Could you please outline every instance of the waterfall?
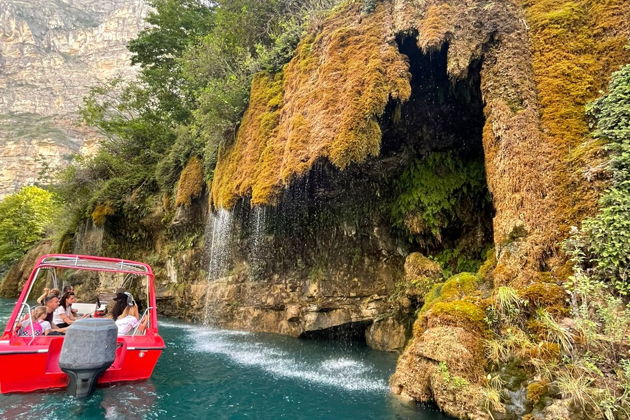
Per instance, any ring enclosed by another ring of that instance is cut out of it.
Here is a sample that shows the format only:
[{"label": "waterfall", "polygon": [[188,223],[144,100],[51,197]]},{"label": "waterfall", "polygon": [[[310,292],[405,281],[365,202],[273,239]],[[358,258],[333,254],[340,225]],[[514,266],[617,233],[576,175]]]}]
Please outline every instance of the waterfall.
[{"label": "waterfall", "polygon": [[209,255],[208,276],[208,280],[215,280],[225,275],[227,269],[227,265],[230,255],[230,242],[233,223],[233,215],[230,211],[220,208],[217,212],[212,214],[208,222],[206,230],[206,242]]},{"label": "waterfall", "polygon": [[73,252],[75,254],[90,255],[100,255],[102,248],[104,233],[104,227],[95,225],[91,219],[88,219],[75,235],[74,239]]},{"label": "waterfall", "polygon": [[249,251],[249,262],[255,271],[262,267],[262,263],[264,262],[264,240],[265,228],[267,213],[267,208],[263,206],[258,206],[251,209],[253,210],[250,214],[250,221],[251,231]]},{"label": "waterfall", "polygon": [[[220,209],[211,214],[207,224],[205,233],[206,243],[206,249],[209,257],[208,270],[208,282],[221,278],[226,274],[230,255],[230,249],[231,237],[233,226],[233,213],[224,209]],[[214,313],[211,298],[210,284],[205,297],[204,323],[207,325],[213,323]]]}]

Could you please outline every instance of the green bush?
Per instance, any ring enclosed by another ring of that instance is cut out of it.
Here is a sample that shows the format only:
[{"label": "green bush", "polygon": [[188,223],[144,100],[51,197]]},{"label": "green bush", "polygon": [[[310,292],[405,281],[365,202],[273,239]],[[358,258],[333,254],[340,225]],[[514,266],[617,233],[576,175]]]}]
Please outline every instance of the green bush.
[{"label": "green bush", "polygon": [[0,268],[17,260],[32,246],[44,237],[47,227],[52,221],[57,207],[53,193],[34,186],[28,186],[0,201]]},{"label": "green bush", "polygon": [[425,158],[415,161],[411,168],[404,173],[397,182],[398,195],[391,208],[391,213],[396,225],[405,229],[406,220],[409,214],[419,214],[423,230],[435,236],[439,236],[442,230],[457,219],[457,206],[466,200],[477,200],[488,201],[489,197],[485,191],[485,175],[483,161],[479,159],[465,160],[450,152],[443,153],[432,153]]},{"label": "green bush", "polygon": [[363,14],[367,14],[372,13],[376,9],[377,1],[378,0],[362,0],[362,10],[361,10]]},{"label": "green bush", "polygon": [[572,251],[574,258],[578,257],[580,263],[590,276],[613,285],[620,295],[630,295],[630,81],[630,65],[627,65],[613,74],[607,93],[587,107],[587,111],[592,120],[594,129],[593,135],[606,141],[610,157],[609,171],[612,175],[612,185],[605,191],[600,200],[600,211],[595,217],[585,220],[582,225],[582,229],[572,241]]}]

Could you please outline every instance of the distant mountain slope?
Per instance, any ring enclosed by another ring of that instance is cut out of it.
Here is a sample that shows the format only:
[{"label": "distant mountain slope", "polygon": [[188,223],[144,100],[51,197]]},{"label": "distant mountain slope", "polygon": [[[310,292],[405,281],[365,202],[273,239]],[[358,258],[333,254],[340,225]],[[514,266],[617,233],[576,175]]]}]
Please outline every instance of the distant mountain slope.
[{"label": "distant mountain slope", "polygon": [[70,154],[95,141],[97,134],[77,124],[77,109],[88,89],[99,81],[117,76],[133,77],[135,70],[129,64],[129,53],[126,48],[127,42],[135,36],[143,26],[148,7],[143,0],[114,0],[96,1],[74,0],[53,0],[42,2],[18,0],[0,0],[0,198],[24,185],[35,182],[60,164]]}]

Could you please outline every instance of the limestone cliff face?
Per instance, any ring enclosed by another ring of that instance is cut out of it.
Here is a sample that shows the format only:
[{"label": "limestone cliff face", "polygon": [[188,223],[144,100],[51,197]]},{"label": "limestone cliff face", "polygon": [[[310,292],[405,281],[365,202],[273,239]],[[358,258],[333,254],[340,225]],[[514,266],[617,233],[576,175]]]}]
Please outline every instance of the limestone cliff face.
[{"label": "limestone cliff face", "polygon": [[[527,311],[547,308],[560,316],[566,312],[563,282],[568,271],[559,246],[569,226],[591,211],[600,184],[598,147],[590,142],[582,108],[605,84],[609,71],[630,58],[624,46],[629,35],[630,9],[625,1],[563,0],[391,0],[378,2],[374,12],[363,13],[360,2],[349,2],[312,28],[297,47],[294,58],[278,74],[260,73],[253,81],[249,103],[235,141],[220,151],[212,185],[206,185],[194,159],[181,174],[175,202],[155,199],[154,211],[132,226],[118,214],[104,214],[97,232],[102,253],[146,261],[154,264],[162,313],[229,327],[306,337],[360,335],[374,348],[403,351],[391,383],[393,392],[413,401],[435,401],[445,411],[461,418],[518,418],[528,413],[540,417],[547,414],[530,402],[504,401],[490,390],[484,344],[495,332],[489,323],[499,287],[509,286],[517,298],[528,302]],[[560,357],[558,345],[541,339],[533,343],[524,359]],[[93,230],[90,223],[73,237],[77,250]],[[508,395],[519,397],[528,383],[521,378]],[[486,262],[466,269],[458,262],[462,257]],[[136,243],[120,239],[132,228]]]},{"label": "limestone cliff face", "polygon": [[[611,71],[629,59],[624,47],[629,35],[630,7],[624,2],[522,0],[518,1],[414,1],[396,0],[379,2],[374,13],[362,14],[360,5],[351,3],[324,22],[301,42],[292,61],[278,74],[260,74],[252,86],[251,100],[235,142],[221,152],[212,186],[212,198],[215,208],[249,205],[283,206],[288,192],[303,184],[322,160],[339,171],[339,177],[370,180],[371,169],[395,162],[385,177],[400,175],[393,167],[448,150],[474,154],[475,144],[482,149],[487,185],[492,197],[492,253],[481,272],[437,283],[421,278],[413,284],[426,286],[410,340],[392,379],[392,391],[415,401],[435,400],[447,413],[464,418],[490,418],[492,413],[517,417],[533,407],[507,407],[488,399],[483,344],[490,333],[485,316],[493,301],[493,289],[508,285],[537,305],[562,307],[565,297],[561,284],[568,274],[560,246],[570,226],[592,211],[600,182],[596,173],[601,157],[589,138],[583,107],[605,85]],[[424,231],[426,220],[416,223],[412,209],[404,223],[412,234]],[[231,291],[234,300],[255,295],[248,288]],[[377,326],[394,304],[371,320]],[[397,296],[393,282],[384,295]],[[353,198],[364,203],[373,197],[358,195]],[[393,266],[401,270],[401,259],[388,262]],[[469,241],[464,236],[454,239],[455,244]],[[256,311],[245,315],[248,320],[256,319]],[[450,81],[451,87],[440,85],[442,79]]]},{"label": "limestone cliff face", "polygon": [[136,71],[130,65],[126,43],[136,35],[143,26],[148,7],[143,0],[80,1],[62,0],[39,2],[28,2],[1,0],[0,5],[0,168],[0,198],[24,185],[40,180],[46,182],[51,169],[58,167],[69,154],[78,152],[87,140],[88,146],[99,136],[94,132],[78,125],[77,110],[89,87],[112,77],[133,77]]}]

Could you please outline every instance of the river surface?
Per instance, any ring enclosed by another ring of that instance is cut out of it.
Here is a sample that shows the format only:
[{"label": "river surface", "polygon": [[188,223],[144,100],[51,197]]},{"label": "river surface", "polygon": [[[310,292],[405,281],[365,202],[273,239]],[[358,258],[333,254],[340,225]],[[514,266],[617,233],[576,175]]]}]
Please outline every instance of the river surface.
[{"label": "river surface", "polygon": [[[81,419],[143,419],[166,418],[231,419],[396,419],[444,420],[448,418],[431,408],[410,406],[399,401],[388,393],[387,382],[395,367],[396,355],[371,350],[363,345],[345,343],[302,340],[268,334],[261,334],[222,330],[161,318],[159,330],[167,345],[150,381],[100,388],[85,401],[66,396],[63,391],[0,395],[0,418]],[[3,329],[15,301],[0,298],[0,324]]]}]

